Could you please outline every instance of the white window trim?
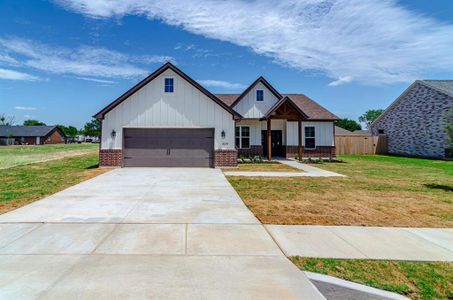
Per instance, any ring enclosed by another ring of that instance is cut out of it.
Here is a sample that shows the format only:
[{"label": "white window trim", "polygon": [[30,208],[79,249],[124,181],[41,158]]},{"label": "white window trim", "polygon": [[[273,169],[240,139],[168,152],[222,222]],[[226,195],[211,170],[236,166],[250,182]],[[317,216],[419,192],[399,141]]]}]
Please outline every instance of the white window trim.
[{"label": "white window trim", "polygon": [[[303,127],[304,141],[304,149],[309,150],[315,150],[316,148],[316,126],[310,125],[308,125]],[[314,137],[307,137],[310,139],[314,139],[314,146],[315,147],[311,148],[306,147],[306,143],[305,143],[307,138],[305,132],[305,128],[310,128],[310,127],[314,129]]]},{"label": "white window trim", "polygon": [[[255,100],[256,102],[264,102],[264,90],[262,89],[256,89],[255,92]],[[260,100],[258,100],[258,96],[256,95],[258,95],[258,91],[262,91],[263,96],[263,100],[258,101]]]},{"label": "white window trim", "polygon": [[[239,128],[239,136],[236,136],[236,133],[235,136],[235,141],[237,137],[238,139],[239,137],[239,145],[238,149],[251,149],[251,137],[250,126],[248,125],[240,125],[235,127]],[[249,137],[248,135],[249,141],[249,147],[246,148],[242,147],[242,127],[248,127],[249,129]]]},{"label": "white window trim", "polygon": [[[164,94],[175,94],[176,88],[176,81],[174,77],[172,76],[165,76],[163,80],[163,88]],[[166,92],[165,89],[165,80],[168,79],[172,79],[173,81],[173,92]]]}]

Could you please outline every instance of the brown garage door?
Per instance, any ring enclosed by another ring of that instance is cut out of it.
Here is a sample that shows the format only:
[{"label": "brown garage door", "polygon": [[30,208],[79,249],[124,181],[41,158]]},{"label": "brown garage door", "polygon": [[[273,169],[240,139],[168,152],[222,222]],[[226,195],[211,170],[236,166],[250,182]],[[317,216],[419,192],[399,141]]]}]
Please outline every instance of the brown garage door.
[{"label": "brown garage door", "polygon": [[214,163],[213,159],[214,155],[214,129],[160,129],[138,128],[128,128],[124,130],[124,142],[123,161],[125,167],[213,167]]}]

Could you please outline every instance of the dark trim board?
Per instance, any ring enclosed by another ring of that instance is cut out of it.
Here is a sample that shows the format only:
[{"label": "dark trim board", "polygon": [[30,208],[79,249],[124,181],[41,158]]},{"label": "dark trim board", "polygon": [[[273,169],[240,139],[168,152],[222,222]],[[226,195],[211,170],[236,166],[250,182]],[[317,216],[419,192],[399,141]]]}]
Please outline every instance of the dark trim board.
[{"label": "dark trim board", "polygon": [[94,115],[93,117],[97,119],[103,119],[106,114],[143,87],[161,74],[168,69],[170,69],[187,81],[205,95],[231,114],[235,118],[240,118],[241,116],[231,108],[219,99],[214,95],[204,88],[198,83],[183,72],[179,69],[169,62],[168,62],[148,76],[126,92],[111,103]]},{"label": "dark trim board", "polygon": [[268,88],[277,98],[277,99],[281,99],[283,97],[282,96],[265,78],[261,76],[256,80],[242,93],[239,96],[230,106],[230,107],[234,107],[243,97],[250,92],[250,90],[254,87],[260,82]]}]

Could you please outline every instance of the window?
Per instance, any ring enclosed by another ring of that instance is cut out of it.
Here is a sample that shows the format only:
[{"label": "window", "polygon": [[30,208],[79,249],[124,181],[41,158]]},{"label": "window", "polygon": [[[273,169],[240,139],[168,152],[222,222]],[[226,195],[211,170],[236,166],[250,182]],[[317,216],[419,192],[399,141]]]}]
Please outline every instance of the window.
[{"label": "window", "polygon": [[315,127],[312,126],[308,126],[304,128],[305,132],[305,148],[308,149],[315,149],[316,145],[315,140]]},{"label": "window", "polygon": [[262,90],[256,90],[256,101],[263,101],[264,99],[264,91]]},{"label": "window", "polygon": [[174,91],[174,79],[172,78],[165,78],[164,83],[164,89],[165,93],[173,93]]},{"label": "window", "polygon": [[250,128],[247,126],[237,126],[235,129],[235,142],[236,148],[242,149],[246,148],[250,148]]},{"label": "window", "polygon": [[384,134],[384,129],[378,129],[378,134]]}]

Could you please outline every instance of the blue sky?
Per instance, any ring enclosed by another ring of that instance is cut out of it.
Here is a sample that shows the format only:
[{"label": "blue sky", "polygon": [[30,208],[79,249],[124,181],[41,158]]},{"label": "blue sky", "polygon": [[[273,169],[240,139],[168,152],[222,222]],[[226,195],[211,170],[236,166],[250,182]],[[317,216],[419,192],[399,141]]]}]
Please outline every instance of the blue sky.
[{"label": "blue sky", "polygon": [[26,1],[0,0],[0,114],[14,115],[18,125],[28,118],[38,119],[49,124],[61,124],[81,127],[93,114],[127,90],[166,61],[171,61],[213,93],[239,93],[259,76],[263,76],[282,93],[304,93],[341,117],[356,118],[369,108],[386,108],[414,79],[453,79],[453,1],[445,0],[368,1],[354,0],[337,0],[239,1],[187,0],[183,6],[176,0],[33,0]]}]

